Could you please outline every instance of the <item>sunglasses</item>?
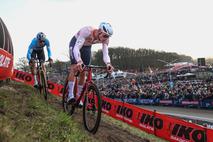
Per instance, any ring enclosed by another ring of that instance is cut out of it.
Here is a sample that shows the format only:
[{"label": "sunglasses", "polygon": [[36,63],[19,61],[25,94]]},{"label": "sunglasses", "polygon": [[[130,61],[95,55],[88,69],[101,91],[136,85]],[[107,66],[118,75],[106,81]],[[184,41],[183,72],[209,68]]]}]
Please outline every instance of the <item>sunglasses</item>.
[{"label": "sunglasses", "polygon": [[105,38],[109,38],[109,35],[106,34],[102,36]]},{"label": "sunglasses", "polygon": [[45,41],[41,40],[40,39],[39,43],[45,43]]}]

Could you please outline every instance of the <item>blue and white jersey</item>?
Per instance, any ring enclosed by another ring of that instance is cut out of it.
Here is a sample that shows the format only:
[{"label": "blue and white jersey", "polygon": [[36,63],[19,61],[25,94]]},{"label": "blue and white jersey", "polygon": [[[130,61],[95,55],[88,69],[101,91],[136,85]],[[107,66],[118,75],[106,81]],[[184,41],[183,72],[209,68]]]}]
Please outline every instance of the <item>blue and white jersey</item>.
[{"label": "blue and white jersey", "polygon": [[43,49],[45,45],[47,50],[48,56],[48,58],[51,58],[52,54],[51,52],[49,40],[47,39],[45,39],[44,44],[42,46],[39,44],[39,40],[36,38],[34,38],[31,42],[31,43],[28,48],[27,57],[28,61],[29,60],[31,59],[31,55],[34,49],[35,50],[43,50]]}]

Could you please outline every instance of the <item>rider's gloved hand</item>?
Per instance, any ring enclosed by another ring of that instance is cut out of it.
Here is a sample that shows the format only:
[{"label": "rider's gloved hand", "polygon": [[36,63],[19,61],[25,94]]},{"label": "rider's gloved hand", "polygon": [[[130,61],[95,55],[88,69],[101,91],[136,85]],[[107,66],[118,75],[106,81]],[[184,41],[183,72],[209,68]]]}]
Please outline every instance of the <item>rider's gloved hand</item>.
[{"label": "rider's gloved hand", "polygon": [[35,61],[32,57],[29,62],[30,65],[32,65],[36,62]]},{"label": "rider's gloved hand", "polygon": [[81,60],[77,62],[76,69],[81,72],[83,71],[83,64],[82,60]]},{"label": "rider's gloved hand", "polygon": [[106,64],[107,68],[107,72],[109,73],[113,73],[111,72],[115,69],[114,68],[111,64],[112,63],[108,63]]},{"label": "rider's gloved hand", "polygon": [[48,61],[50,65],[50,67],[51,67],[53,63],[53,59],[51,58],[49,58]]}]

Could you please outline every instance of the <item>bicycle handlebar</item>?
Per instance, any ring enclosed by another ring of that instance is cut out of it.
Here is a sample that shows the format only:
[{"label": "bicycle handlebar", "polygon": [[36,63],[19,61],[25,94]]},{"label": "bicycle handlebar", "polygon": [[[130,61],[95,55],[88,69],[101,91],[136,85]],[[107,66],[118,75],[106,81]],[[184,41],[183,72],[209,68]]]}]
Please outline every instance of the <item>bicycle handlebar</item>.
[{"label": "bicycle handlebar", "polygon": [[[38,59],[34,61],[36,62],[34,63],[41,63],[43,61],[40,61]],[[46,61],[43,62],[50,62],[48,60]]]},{"label": "bicycle handlebar", "polygon": [[106,66],[102,66],[90,65],[83,65],[82,68],[84,69],[85,68],[89,68],[87,69],[92,68],[107,69],[106,68]]},{"label": "bicycle handlebar", "polygon": [[[101,69],[107,69],[107,67],[105,66],[89,65],[86,65],[82,64],[83,71],[88,71],[90,69],[95,68],[98,69],[96,68]],[[75,75],[76,76],[78,76],[80,73],[80,71],[77,71]]]},{"label": "bicycle handlebar", "polygon": [[[33,59],[34,61],[34,63],[39,63],[41,65],[42,62],[45,62],[43,63],[48,62],[50,61],[48,60],[46,61],[40,60],[36,58],[37,59]],[[50,67],[52,67],[52,64],[49,64]]]}]

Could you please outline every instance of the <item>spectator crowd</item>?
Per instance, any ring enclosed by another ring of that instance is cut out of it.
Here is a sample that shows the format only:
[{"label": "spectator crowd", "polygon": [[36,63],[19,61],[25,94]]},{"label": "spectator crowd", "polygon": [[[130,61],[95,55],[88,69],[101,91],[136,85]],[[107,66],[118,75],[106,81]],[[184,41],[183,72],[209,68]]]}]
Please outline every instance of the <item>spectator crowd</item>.
[{"label": "spectator crowd", "polygon": [[171,81],[169,78],[165,79],[165,75],[160,81],[156,79],[156,75],[154,80],[152,77],[143,75],[143,76],[139,75],[141,76],[136,76],[133,78],[115,78],[99,80],[96,80],[100,91],[102,95],[115,99],[121,99],[119,100],[128,99],[151,99],[155,101],[163,100],[180,101],[178,102],[185,101],[202,101],[209,100],[213,101],[213,79],[204,80],[193,78],[195,79],[183,79],[185,80],[176,79]]}]

